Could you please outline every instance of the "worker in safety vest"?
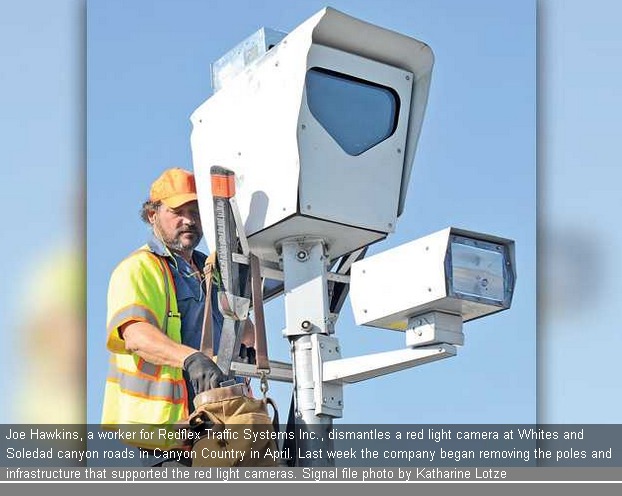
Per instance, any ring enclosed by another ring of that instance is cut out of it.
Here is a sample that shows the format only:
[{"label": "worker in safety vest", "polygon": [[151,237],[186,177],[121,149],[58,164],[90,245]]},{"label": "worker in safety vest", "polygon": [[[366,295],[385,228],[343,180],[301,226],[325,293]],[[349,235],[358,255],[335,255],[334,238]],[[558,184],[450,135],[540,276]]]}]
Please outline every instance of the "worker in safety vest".
[{"label": "worker in safety vest", "polygon": [[[149,242],[120,263],[111,276],[108,293],[107,346],[112,355],[103,408],[102,424],[138,424],[154,426],[170,425],[187,418],[192,409],[194,395],[218,386],[225,378],[215,363],[203,353],[199,352],[206,295],[203,269],[207,255],[195,250],[202,237],[194,174],[175,167],[165,171],[151,186],[149,199],[143,204],[141,218],[152,227],[153,237]],[[132,444],[148,450],[171,448],[174,443],[153,435],[134,436]],[[211,295],[212,323],[215,351],[218,347],[222,323],[215,291]]]}]

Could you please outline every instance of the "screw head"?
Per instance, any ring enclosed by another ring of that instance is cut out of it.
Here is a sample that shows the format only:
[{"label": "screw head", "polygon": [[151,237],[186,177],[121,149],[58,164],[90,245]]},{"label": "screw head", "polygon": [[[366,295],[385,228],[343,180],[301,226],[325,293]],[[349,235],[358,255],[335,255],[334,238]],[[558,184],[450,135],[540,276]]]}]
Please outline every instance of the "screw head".
[{"label": "screw head", "polygon": [[310,321],[306,320],[304,320],[301,324],[301,328],[304,330],[308,330],[311,328],[311,324]]}]

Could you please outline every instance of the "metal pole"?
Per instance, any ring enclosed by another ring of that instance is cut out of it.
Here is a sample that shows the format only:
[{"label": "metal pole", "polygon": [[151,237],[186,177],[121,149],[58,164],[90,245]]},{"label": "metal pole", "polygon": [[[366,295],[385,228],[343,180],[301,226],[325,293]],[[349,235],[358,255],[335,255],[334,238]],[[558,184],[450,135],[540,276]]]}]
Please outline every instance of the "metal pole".
[{"label": "metal pole", "polygon": [[[339,415],[327,415],[327,406],[322,391],[322,359],[318,350],[318,334],[325,336],[329,334],[329,304],[327,280],[327,264],[323,239],[293,238],[282,241],[282,257],[284,277],[286,324],[284,335],[289,339],[291,348],[294,384],[295,419],[297,440],[297,465],[311,467],[334,466],[334,460],[327,457],[327,450],[331,450],[333,444],[328,435],[332,427],[332,418]],[[341,405],[341,398],[335,400]]]}]

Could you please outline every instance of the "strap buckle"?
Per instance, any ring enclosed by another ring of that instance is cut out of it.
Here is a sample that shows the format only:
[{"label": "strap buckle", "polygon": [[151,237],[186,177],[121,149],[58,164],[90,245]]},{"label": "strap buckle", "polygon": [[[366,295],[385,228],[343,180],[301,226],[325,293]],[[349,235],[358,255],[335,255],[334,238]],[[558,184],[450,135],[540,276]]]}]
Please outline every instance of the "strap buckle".
[{"label": "strap buckle", "polygon": [[265,370],[261,370],[260,372],[259,370],[260,378],[260,391],[261,391],[264,398],[265,399],[267,395],[267,393],[269,389],[269,385],[267,377],[267,373]]}]

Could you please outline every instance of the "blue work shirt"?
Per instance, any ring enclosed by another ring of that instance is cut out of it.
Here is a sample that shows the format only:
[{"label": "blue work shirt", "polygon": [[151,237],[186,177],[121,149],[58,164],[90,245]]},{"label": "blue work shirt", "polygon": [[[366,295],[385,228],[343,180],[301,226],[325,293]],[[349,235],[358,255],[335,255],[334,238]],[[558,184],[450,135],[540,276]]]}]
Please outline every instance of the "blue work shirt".
[{"label": "blue work shirt", "polygon": [[[202,270],[207,256],[196,249],[193,253],[193,260],[195,264],[201,271],[199,279],[195,273],[195,269],[180,256],[166,249],[162,241],[154,236],[148,244],[149,248],[152,252],[165,258],[171,270],[175,284],[178,309],[181,320],[181,335],[182,343],[199,351],[201,344],[203,319],[205,304],[205,283]],[[223,318],[218,308],[217,289],[213,284],[211,294],[211,302],[213,349],[218,350],[223,322]],[[190,412],[194,411],[193,402],[195,394],[184,370],[188,394],[188,407]]]}]

